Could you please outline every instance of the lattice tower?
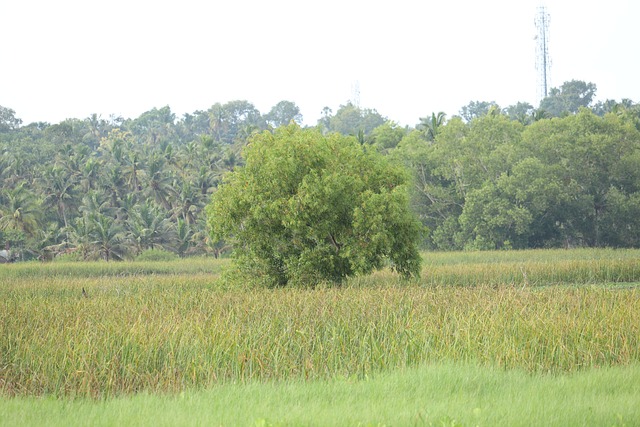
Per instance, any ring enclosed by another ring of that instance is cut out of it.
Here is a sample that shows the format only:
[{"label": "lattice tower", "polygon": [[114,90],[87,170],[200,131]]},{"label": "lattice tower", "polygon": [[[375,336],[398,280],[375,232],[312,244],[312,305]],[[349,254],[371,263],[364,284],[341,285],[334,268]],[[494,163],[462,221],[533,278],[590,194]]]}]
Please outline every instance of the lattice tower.
[{"label": "lattice tower", "polygon": [[536,62],[538,95],[540,100],[548,96],[550,84],[550,75],[551,61],[549,53],[549,29],[550,17],[545,7],[541,4],[538,8],[535,20],[534,20],[537,33],[535,37],[536,43]]}]

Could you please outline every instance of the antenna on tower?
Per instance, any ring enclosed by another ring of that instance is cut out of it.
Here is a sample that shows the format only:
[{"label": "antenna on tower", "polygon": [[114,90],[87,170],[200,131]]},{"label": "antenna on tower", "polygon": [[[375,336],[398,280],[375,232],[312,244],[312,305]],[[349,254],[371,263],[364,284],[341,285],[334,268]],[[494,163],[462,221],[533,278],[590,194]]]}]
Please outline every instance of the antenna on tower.
[{"label": "antenna on tower", "polygon": [[352,90],[351,102],[355,107],[360,108],[360,85],[358,80],[357,80],[352,83],[351,92]]},{"label": "antenna on tower", "polygon": [[539,6],[535,20],[534,20],[537,32],[535,37],[536,43],[536,69],[538,72],[538,93],[540,100],[548,96],[548,89],[550,85],[550,70],[551,62],[549,54],[549,26],[550,18],[544,5]]}]

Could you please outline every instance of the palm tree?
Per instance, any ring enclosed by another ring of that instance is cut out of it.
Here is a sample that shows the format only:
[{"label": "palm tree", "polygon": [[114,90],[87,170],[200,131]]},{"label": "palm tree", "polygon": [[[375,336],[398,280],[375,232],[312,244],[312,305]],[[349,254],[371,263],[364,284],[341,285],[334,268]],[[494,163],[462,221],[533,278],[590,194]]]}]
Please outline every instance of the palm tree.
[{"label": "palm tree", "polygon": [[54,166],[45,168],[41,181],[42,188],[44,196],[44,203],[45,207],[55,208],[59,216],[59,220],[65,228],[69,226],[67,215],[67,209],[74,204],[75,189],[76,181],[72,175],[68,174],[66,170],[57,166]]},{"label": "palm tree", "polygon": [[106,169],[103,176],[101,178],[101,189],[106,192],[106,193],[110,199],[110,204],[114,207],[118,205],[124,194],[126,194],[124,179],[121,166],[119,165],[110,164]]},{"label": "palm tree", "polygon": [[85,119],[88,129],[87,133],[83,137],[83,141],[87,143],[94,149],[97,147],[102,138],[106,137],[107,134],[111,127],[110,123],[96,115],[95,113]]},{"label": "palm tree", "polygon": [[533,123],[541,120],[546,119],[551,117],[549,113],[545,110],[541,108],[537,108],[539,109],[533,111],[532,116]]},{"label": "palm tree", "polygon": [[210,237],[208,230],[207,220],[203,214],[202,216],[198,217],[196,224],[192,229],[193,233],[190,240],[191,242],[191,252],[202,253],[214,253],[217,257],[218,251],[216,247],[217,242],[213,242]]},{"label": "palm tree", "polygon": [[84,215],[93,216],[97,214],[101,214],[113,217],[116,215],[118,207],[111,204],[110,196],[103,190],[90,190],[85,194],[79,207],[79,212]]},{"label": "palm tree", "polygon": [[170,212],[171,206],[169,202],[170,197],[174,194],[173,183],[173,179],[166,171],[167,169],[164,157],[153,153],[147,163],[146,176],[146,185],[149,196],[165,209]]},{"label": "palm tree", "polygon": [[1,155],[0,158],[0,182],[1,180],[4,184],[9,175],[8,170],[8,156],[6,155]]},{"label": "palm tree", "polygon": [[197,175],[193,178],[193,185],[198,188],[199,191],[202,196],[206,196],[211,193],[217,182],[217,178],[215,173],[209,168],[205,166],[203,166],[197,171]]},{"label": "palm tree", "polygon": [[174,246],[177,252],[180,257],[184,257],[187,252],[193,247],[193,242],[194,232],[192,226],[187,223],[186,221],[181,218],[178,218],[176,224],[176,237]]},{"label": "palm tree", "polygon": [[228,140],[227,135],[229,132],[229,120],[230,118],[228,112],[218,103],[217,103],[208,110],[209,115],[210,131],[216,141],[229,143],[232,142]]},{"label": "palm tree", "polygon": [[125,182],[130,190],[135,193],[141,190],[139,175],[142,168],[142,164],[139,157],[140,157],[139,153],[134,149],[130,149],[124,158],[124,163],[122,167],[122,171],[124,175]]},{"label": "palm tree", "polygon": [[4,190],[2,199],[3,204],[0,208],[0,230],[5,230],[10,229],[22,231],[28,236],[33,237],[41,227],[42,215],[41,201],[37,197],[37,196],[26,187],[25,182],[21,182],[16,188]]},{"label": "palm tree", "polygon": [[106,261],[115,260],[121,260],[125,257],[127,250],[124,230],[122,226],[111,217],[102,214],[98,214],[91,218],[92,224],[92,230],[91,235],[93,239],[91,243],[96,249],[101,258]]},{"label": "palm tree", "polygon": [[420,118],[420,122],[419,126],[423,131],[428,141],[434,141],[439,132],[441,126],[445,124],[446,118],[446,114],[443,112],[439,112],[438,114],[432,113],[430,117],[424,118]]},{"label": "palm tree", "polygon": [[82,189],[84,193],[96,188],[100,169],[101,169],[101,164],[100,160],[94,157],[89,157],[84,164],[81,169],[80,174],[80,182]]},{"label": "palm tree", "polygon": [[162,248],[171,241],[172,233],[170,221],[155,205],[148,201],[145,203],[137,206],[130,214],[127,224],[128,231],[130,239],[136,247],[136,252],[139,253],[147,249]]},{"label": "palm tree", "polygon": [[181,172],[185,172],[193,169],[197,167],[198,159],[200,152],[199,147],[196,141],[191,141],[183,146],[180,151],[180,157],[181,161],[179,162],[180,166]]},{"label": "palm tree", "polygon": [[20,156],[8,152],[3,155],[4,160],[4,164],[2,172],[3,184],[4,187],[13,186],[22,181],[28,181],[33,178],[32,171],[29,164]]},{"label": "palm tree", "polygon": [[204,208],[203,198],[197,187],[187,182],[184,181],[180,191],[175,194],[173,216],[176,218],[180,218],[184,220],[189,224],[195,224],[197,214]]},{"label": "palm tree", "polygon": [[95,243],[94,222],[92,218],[89,214],[85,214],[75,219],[74,225],[69,229],[70,243],[80,252],[82,259],[87,260],[91,258],[93,254],[97,252],[97,247]]}]

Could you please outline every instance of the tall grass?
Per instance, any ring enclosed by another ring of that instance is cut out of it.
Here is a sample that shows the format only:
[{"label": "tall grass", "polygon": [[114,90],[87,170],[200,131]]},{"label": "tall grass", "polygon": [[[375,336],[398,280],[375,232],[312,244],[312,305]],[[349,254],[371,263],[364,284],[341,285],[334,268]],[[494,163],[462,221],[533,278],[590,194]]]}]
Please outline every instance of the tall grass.
[{"label": "tall grass", "polygon": [[525,263],[529,262],[538,263],[558,264],[567,261],[627,260],[640,258],[640,249],[587,248],[569,249],[546,249],[495,251],[469,251],[447,252],[432,252],[424,253],[424,263],[429,267],[433,266],[463,264],[485,264],[508,263]]},{"label": "tall grass", "polygon": [[640,250],[632,249],[619,250],[611,249],[575,249],[573,250],[542,250],[428,253],[424,255],[423,283],[430,285],[443,285],[466,286],[491,285],[542,286],[565,284],[591,284],[640,282]]},{"label": "tall grass", "polygon": [[37,279],[56,277],[91,277],[151,275],[213,273],[219,273],[223,266],[227,264],[229,260],[223,259],[201,258],[180,259],[169,261],[136,261],[114,262],[97,261],[89,262],[50,262],[46,263],[34,261],[0,265],[0,285],[4,281],[8,281],[27,277]]},{"label": "tall grass", "polygon": [[574,284],[633,283],[640,281],[640,259],[629,259],[603,260],[569,260],[552,263],[537,261],[503,262],[495,263],[451,264],[432,266],[427,266],[423,271],[423,283],[431,285],[477,286],[482,285],[502,285],[507,284],[519,286],[541,286]]},{"label": "tall grass", "polygon": [[[397,368],[447,361],[523,369],[532,372],[568,372],[601,366],[625,365],[640,361],[640,288],[632,287],[625,289],[597,286],[532,288],[507,284],[469,287],[455,286],[417,286],[402,284],[386,273],[378,273],[370,287],[356,282],[341,288],[296,289],[220,288],[210,273],[141,276],[14,278],[0,282],[0,393],[7,395],[109,396],[140,391],[171,392],[229,382],[330,378],[361,378]],[[83,287],[89,296],[81,296]]]}]

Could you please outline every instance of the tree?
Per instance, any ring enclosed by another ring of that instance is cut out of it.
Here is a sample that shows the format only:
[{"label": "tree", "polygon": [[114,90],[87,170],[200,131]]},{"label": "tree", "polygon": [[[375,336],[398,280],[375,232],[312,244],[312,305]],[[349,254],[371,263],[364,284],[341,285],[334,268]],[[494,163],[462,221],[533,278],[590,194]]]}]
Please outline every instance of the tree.
[{"label": "tree", "polygon": [[442,129],[439,137],[434,145],[434,161],[437,166],[435,172],[443,178],[454,183],[459,194],[465,197],[470,190],[481,188],[486,180],[495,180],[514,163],[518,156],[519,146],[523,126],[518,122],[509,120],[506,116],[489,114],[478,118],[469,123],[464,123],[459,119],[452,119]]},{"label": "tree", "polygon": [[517,104],[506,107],[503,111],[511,120],[515,120],[520,122],[521,124],[526,125],[530,124],[533,120],[535,110],[533,106],[526,102],[518,102]]},{"label": "tree", "polygon": [[166,162],[165,158],[155,153],[153,153],[147,161],[147,166],[145,180],[148,196],[153,199],[166,210],[171,210],[171,205],[169,200],[175,191],[173,184],[173,180],[171,176],[167,171]]},{"label": "tree", "polygon": [[577,113],[581,107],[588,108],[592,101],[597,89],[595,84],[577,80],[572,80],[562,84],[560,88],[552,88],[548,96],[541,101],[540,108],[546,111],[553,117],[560,117],[564,115]]},{"label": "tree", "polygon": [[135,246],[136,255],[147,249],[158,249],[168,245],[172,238],[172,232],[169,220],[164,212],[163,212],[148,199],[144,204],[140,204],[134,207],[127,222],[128,234]]},{"label": "tree", "polygon": [[[403,139],[391,155],[400,161],[413,175],[411,190],[411,200],[412,208],[416,213],[429,232],[425,243],[430,247],[445,250],[457,249],[454,238],[458,228],[457,219],[462,209],[463,199],[453,180],[445,177],[440,167],[441,158],[440,154],[441,150],[438,142],[427,143],[424,133],[418,130],[414,130]],[[454,129],[457,125],[465,127],[460,118],[454,118],[452,122],[444,127]]]},{"label": "tree", "polygon": [[59,223],[66,228],[69,225],[67,212],[74,201],[75,191],[75,178],[64,169],[55,165],[45,168],[42,180],[42,189],[45,197],[43,201],[46,208],[52,208],[57,210]]},{"label": "tree", "polygon": [[267,123],[274,128],[287,125],[292,121],[298,124],[302,124],[302,116],[299,109],[296,104],[290,101],[281,101],[276,104],[264,118]]},{"label": "tree", "polygon": [[15,111],[6,107],[0,106],[0,133],[7,132],[17,129],[22,123],[21,119],[15,117]]},{"label": "tree", "polygon": [[87,131],[83,137],[83,142],[89,146],[94,149],[98,146],[101,139],[107,136],[112,127],[110,123],[103,119],[98,115],[94,113],[89,117],[85,119],[85,123],[86,123],[88,127]]},{"label": "tree", "polygon": [[[467,248],[484,250],[489,249],[511,249],[515,239],[517,243],[527,234],[532,218],[530,213],[526,208],[511,203],[502,193],[493,182],[487,181],[483,187],[470,191],[459,219],[462,231]],[[516,244],[515,248],[525,246],[520,244]]]},{"label": "tree", "polygon": [[235,100],[222,105],[218,103],[214,104],[208,111],[210,116],[210,127],[215,140],[227,144],[233,144],[239,137],[241,138],[251,134],[251,131],[247,132],[247,130],[263,130],[265,126],[262,116],[255,106],[248,101],[240,100]]},{"label": "tree", "polygon": [[428,141],[434,141],[438,133],[441,126],[445,124],[446,118],[446,114],[443,112],[439,112],[438,114],[432,113],[430,117],[424,118],[420,118],[420,123],[418,126],[424,133]]},{"label": "tree", "polygon": [[514,165],[509,173],[505,172],[495,181],[487,180],[480,189],[473,190],[467,198],[460,220],[462,230],[459,237],[467,247],[477,249],[490,249],[542,247],[550,243],[557,244],[561,238],[562,230],[558,225],[562,218],[562,211],[571,190],[558,179],[554,167],[546,166],[538,158],[526,158]]},{"label": "tree", "polygon": [[168,106],[159,109],[155,108],[142,114],[140,117],[126,123],[126,127],[130,129],[133,135],[139,138],[140,141],[144,141],[152,146],[155,146],[164,140],[171,137],[174,131],[175,115]]},{"label": "tree", "polygon": [[363,109],[349,102],[345,105],[341,105],[334,116],[329,116],[332,110],[325,108],[323,111],[323,116],[318,123],[321,126],[326,126],[325,131],[332,132],[337,132],[346,135],[351,135],[356,136],[361,132],[364,137],[368,137],[375,128],[384,124],[387,120],[374,109]]},{"label": "tree", "polygon": [[125,257],[127,246],[126,247],[124,228],[114,219],[102,214],[98,214],[91,218],[91,223],[90,227],[92,240],[91,244],[102,259],[106,261],[115,260],[121,260]]},{"label": "tree", "polygon": [[0,196],[1,205],[0,206],[0,230],[6,230],[11,229],[24,232],[26,236],[34,236],[41,226],[41,220],[43,215],[43,211],[41,207],[42,203],[34,193],[27,188],[24,182],[12,189],[5,189]]},{"label": "tree", "polygon": [[184,257],[188,250],[192,248],[193,246],[194,231],[191,225],[186,223],[182,218],[178,218],[176,223],[174,248],[180,257]]},{"label": "tree", "polygon": [[90,214],[85,214],[76,218],[74,224],[69,228],[70,232],[70,243],[74,246],[81,256],[81,259],[86,260],[91,259],[92,255],[97,254],[97,248],[94,243],[94,225],[93,218]]},{"label": "tree", "polygon": [[271,133],[264,132],[253,137],[245,150],[246,165],[228,174],[207,208],[212,241],[224,240],[234,245],[237,265],[243,273],[265,278],[271,285],[314,284],[324,281],[339,282],[346,277],[366,273],[382,267],[388,258],[393,269],[405,277],[419,276],[420,270],[420,257],[417,247],[421,226],[409,209],[407,178],[403,170],[393,165],[374,150],[368,150],[353,138],[335,134],[324,136],[316,129],[300,129],[295,123]]},{"label": "tree", "polygon": [[[523,146],[543,163],[552,167],[557,180],[563,183],[563,187],[571,190],[562,210],[562,216],[555,219],[561,225],[568,244],[602,246],[626,240],[621,237],[612,238],[614,229],[619,233],[630,233],[625,227],[634,225],[625,218],[614,218],[611,214],[611,201],[614,201],[614,211],[620,213],[632,211],[631,207],[623,205],[637,201],[636,193],[640,190],[640,134],[633,124],[623,117],[613,114],[598,117],[589,110],[583,108],[576,114],[559,119],[539,121],[527,127],[523,134]],[[614,222],[626,225],[618,228],[607,225]]]},{"label": "tree", "polygon": [[492,108],[492,107],[499,110],[500,108],[497,103],[493,101],[489,102],[483,101],[471,101],[469,104],[461,108],[460,112],[460,116],[467,122],[471,122],[475,118],[481,117],[487,115]]},{"label": "tree", "polygon": [[373,130],[367,139],[368,144],[369,143],[382,153],[384,153],[395,148],[405,135],[405,130],[397,124],[391,121],[387,121]]},{"label": "tree", "polygon": [[594,106],[593,104],[592,110],[595,114],[599,116],[603,116],[608,113],[616,112],[619,108],[618,102],[612,99],[608,99],[604,101],[598,101]]}]

